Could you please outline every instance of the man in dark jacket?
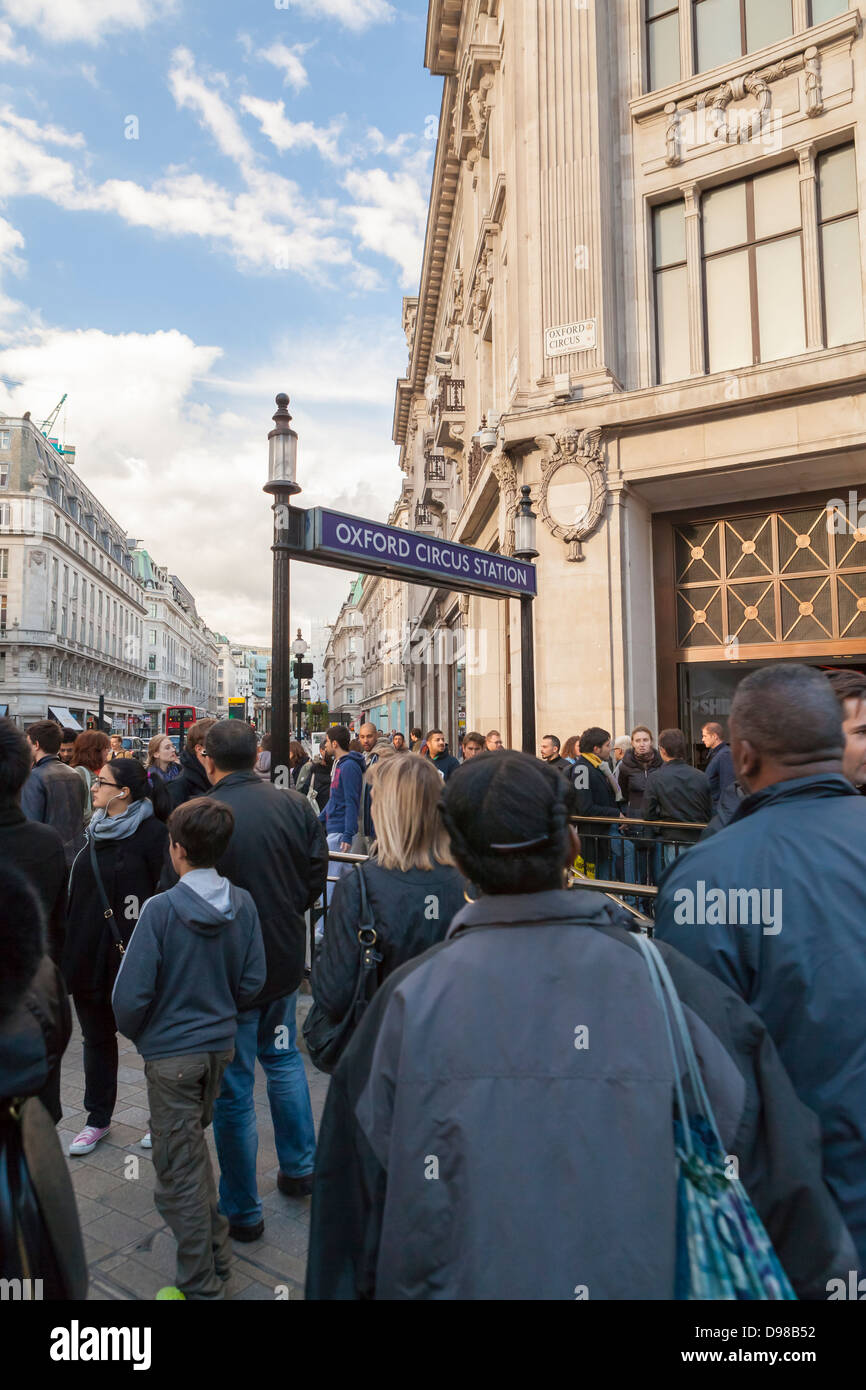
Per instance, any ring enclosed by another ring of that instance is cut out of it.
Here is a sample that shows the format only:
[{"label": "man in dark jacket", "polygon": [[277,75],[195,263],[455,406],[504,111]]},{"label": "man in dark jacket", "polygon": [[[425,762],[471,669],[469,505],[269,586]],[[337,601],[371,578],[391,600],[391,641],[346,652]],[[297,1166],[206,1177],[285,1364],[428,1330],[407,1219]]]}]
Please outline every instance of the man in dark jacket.
[{"label": "man in dark jacket", "polygon": [[[609,818],[614,823],[619,819],[618,790],[607,761],[610,755],[611,743],[610,733],[598,727],[591,727],[582,734],[579,741],[579,755],[571,771],[576,794],[578,812],[582,816]],[[604,826],[591,823],[583,825],[578,822],[583,858],[588,876],[604,879],[610,877],[613,865],[612,847],[614,826],[604,834]]]},{"label": "man in dark jacket", "polygon": [[345,726],[337,725],[328,729],[323,745],[325,754],[333,760],[330,796],[326,807],[320,812],[319,819],[326,828],[328,848],[348,852],[358,828],[366,764],[363,754],[348,749],[351,738],[349,731]]},{"label": "man in dark jacket", "polygon": [[561,772],[570,779],[572,772],[572,764],[560,755],[561,741],[556,735],[546,735],[541,739],[540,752],[541,759]]},{"label": "man in dark jacket", "polygon": [[306,946],[305,914],[325,889],[329,860],[324,834],[308,801],[294,790],[262,781],[254,771],[257,749],[255,732],[242,721],[223,720],[214,724],[207,734],[205,755],[212,797],[230,807],[236,821],[229,846],[216,865],[219,874],[249,891],[258,910],[267,962],[267,982],[254,1004],[239,1015],[234,1058],[225,1073],[212,1120],[221,1169],[220,1200],[235,1240],[255,1241],[265,1228],[256,1180],[257,1140],[253,1094],[256,1057],[265,1069],[280,1171],[277,1185],[286,1195],[306,1195],[311,1191],[315,1149],[315,1131],[304,1066],[296,1046],[296,994],[303,974]]},{"label": "man in dark jacket", "polygon": [[212,718],[205,718],[194,723],[186,733],[184,746],[180,754],[181,775],[166,783],[173,810],[194,797],[207,794],[211,789],[204,760],[204,752],[207,733],[217,721]]},{"label": "man in dark jacket", "polygon": [[452,774],[460,765],[459,761],[447,751],[445,736],[442,730],[434,729],[429,732],[427,736],[428,753],[433,766],[443,777],[446,782]]},{"label": "man in dark jacket", "polygon": [[[646,726],[637,726],[631,733],[631,745],[624,753],[617,770],[618,782],[623,799],[621,809],[625,817],[632,819],[642,819],[646,790],[650,775],[664,765],[658,749],[654,747],[652,731]],[[655,883],[661,867],[660,847],[654,843],[650,829],[632,825],[622,827],[624,850],[624,877],[628,882]]]},{"label": "man in dark jacket", "polygon": [[647,780],[643,809],[643,819],[689,823],[700,823],[699,828],[657,829],[655,839],[661,843],[664,863],[669,864],[678,852],[678,847],[695,843],[712,814],[711,798],[706,775],[685,763],[686,743],[682,730],[670,729],[662,732],[659,737],[659,748],[663,766],[650,774]]},{"label": "man in dark jacket", "polygon": [[0,719],[0,862],[16,869],[26,878],[40,901],[46,930],[45,948],[56,965],[60,963],[63,944],[67,870],[63,843],[56,829],[27,819],[20,806],[20,795],[31,769],[31,751],[27,740],[9,719]]},{"label": "man in dark jacket", "polygon": [[689,851],[664,877],[657,906],[655,931],[729,986],[762,1017],[801,1100],[817,1115],[822,1128],[825,1176],[858,1247],[861,1271],[866,1271],[866,947],[866,882],[862,871],[866,847],[866,806],[842,772],[843,739],[838,704],[824,675],[813,668],[786,664],[759,669],[744,680],[736,693],[731,714],[732,751],[738,780],[749,792],[727,828]]},{"label": "man in dark jacket", "polygon": [[721,725],[713,721],[703,726],[702,739],[705,747],[710,750],[709,757],[705,770],[710,790],[713,813],[717,810],[722,793],[734,782],[734,772],[730,747],[724,740],[724,732]]},{"label": "man in dark jacket", "polygon": [[82,778],[71,768],[62,763],[59,756],[62,732],[60,726],[53,721],[47,720],[31,725],[27,733],[34,765],[21,793],[21,808],[28,819],[55,826],[63,842],[67,869],[84,843],[84,814],[87,792]]},{"label": "man in dark jacket", "polygon": [[[500,759],[478,759],[453,777],[446,790],[443,812],[458,865],[482,893],[452,921],[446,940],[394,972],[377,993],[332,1079],[321,1126],[310,1236],[308,1299],[673,1299],[677,1259],[676,1172],[673,1117],[674,1068],[665,1026],[637,940],[608,899],[592,891],[562,891],[561,875],[578,850],[558,787],[544,800],[539,792],[542,767],[504,766],[514,786],[488,772]],[[682,1002],[722,1140],[799,1296],[824,1299],[827,1281],[852,1268],[853,1246],[822,1176],[816,1117],[798,1100],[761,1019],[734,993],[672,948],[660,947]]]}]

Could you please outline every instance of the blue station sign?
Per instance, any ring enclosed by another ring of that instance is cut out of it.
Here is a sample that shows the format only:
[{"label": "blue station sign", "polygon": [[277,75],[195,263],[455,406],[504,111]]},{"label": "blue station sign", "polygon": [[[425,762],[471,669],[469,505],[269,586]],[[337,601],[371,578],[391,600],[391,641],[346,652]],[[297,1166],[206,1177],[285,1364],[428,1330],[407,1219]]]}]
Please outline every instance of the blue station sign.
[{"label": "blue station sign", "polygon": [[458,591],[473,592],[495,597],[535,596],[537,592],[537,573],[532,564],[472,547],[321,508],[313,508],[304,513],[304,559],[365,572],[404,577],[408,580],[433,586],[443,584]]}]

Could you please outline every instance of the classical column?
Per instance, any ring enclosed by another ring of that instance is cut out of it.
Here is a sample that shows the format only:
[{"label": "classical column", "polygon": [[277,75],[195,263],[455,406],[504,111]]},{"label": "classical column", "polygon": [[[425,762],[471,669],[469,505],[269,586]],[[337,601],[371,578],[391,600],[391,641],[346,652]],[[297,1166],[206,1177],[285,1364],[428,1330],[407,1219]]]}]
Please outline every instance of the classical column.
[{"label": "classical column", "polygon": [[690,376],[702,376],[705,372],[702,271],[700,225],[700,193],[698,184],[692,183],[682,187],[685,209],[685,227],[687,270]]},{"label": "classical column", "polygon": [[818,211],[817,180],[814,145],[810,142],[796,147],[799,160],[799,166],[806,320],[806,343],[808,349],[819,349],[823,347],[823,314],[822,310],[820,256],[818,242]]},{"label": "classical column", "polygon": [[694,5],[691,0],[680,0],[679,9],[680,67],[682,81],[694,75],[695,67],[694,16]]}]

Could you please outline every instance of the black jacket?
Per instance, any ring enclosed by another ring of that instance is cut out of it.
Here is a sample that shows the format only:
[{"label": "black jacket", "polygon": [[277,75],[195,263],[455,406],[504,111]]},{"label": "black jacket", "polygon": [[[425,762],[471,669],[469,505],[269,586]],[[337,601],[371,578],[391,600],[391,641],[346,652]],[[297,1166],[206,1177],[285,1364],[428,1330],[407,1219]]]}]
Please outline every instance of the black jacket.
[{"label": "black jacket", "polygon": [[17,868],[36,894],[43,910],[46,936],[45,949],[57,965],[60,961],[64,937],[67,869],[62,838],[54,827],[28,820],[17,804],[7,803],[0,811],[0,863]]},{"label": "black jacket", "polygon": [[254,771],[231,773],[210,790],[210,796],[230,806],[236,818],[229,847],[216,866],[219,873],[250,892],[258,911],[266,953],[267,979],[264,989],[250,1007],[259,1007],[293,993],[302,981],[306,952],[306,934],[304,914],[324,891],[328,869],[328,850],[324,831],[307,799],[295,791],[262,781]]},{"label": "black jacket", "polygon": [[[651,820],[709,823],[712,813],[709,785],[705,774],[693,768],[682,760],[677,759],[666,763],[651,774],[647,782],[643,808],[643,819]],[[687,844],[695,843],[701,835],[701,830],[674,830],[658,828],[655,833],[655,839]]]},{"label": "black jacket", "polygon": [[[576,793],[577,814],[594,817],[608,817],[615,821],[619,820],[620,813],[614,789],[609,778],[601,769],[594,766],[584,755],[579,755],[571,771],[572,778]],[[610,833],[603,825],[577,822],[584,860],[589,864],[597,864],[609,858],[611,851]]]},{"label": "black jacket", "polygon": [[296,784],[296,789],[307,798],[312,786],[315,790],[316,799],[319,813],[326,807],[330,796],[330,790],[331,768],[318,758],[311,761],[309,760],[300,768]]},{"label": "black jacket", "polygon": [[[110,994],[119,963],[119,956],[104,914],[103,904],[91,863],[89,849],[86,845],[78,854],[70,874],[66,935],[61,967],[72,995]],[[130,939],[139,913],[145,902],[157,891],[168,839],[166,825],[154,817],[149,817],[126,839],[96,841],[96,857],[103,885],[125,945]]]},{"label": "black jacket", "polygon": [[639,760],[633,749],[628,747],[620,763],[618,778],[623,798],[623,809],[628,817],[637,818],[642,816],[644,801],[649,775],[664,765],[660,754],[656,748],[652,749],[650,758],[646,763]]},{"label": "black jacket", "polygon": [[573,766],[569,760],[559,755],[553,759],[549,760],[542,759],[547,765],[552,767],[563,773],[570,781],[572,776]]},{"label": "black jacket", "polygon": [[[465,880],[455,867],[440,865],[429,871],[385,869],[373,861],[362,866],[370,911],[378,937],[377,949],[384,957],[377,971],[379,984],[398,967],[443,939],[453,917],[464,905]],[[315,1000],[335,1022],[344,1016],[351,1002],[358,971],[359,946],[357,934],[361,915],[360,886],[357,869],[339,880],[329,909],[322,947],[313,966],[312,985]]]},{"label": "black jacket", "polygon": [[83,780],[72,768],[68,767],[55,755],[43,755],[34,766],[22,789],[21,808],[28,819],[56,827],[63,843],[67,867],[71,865],[84,840],[84,816],[87,794]]},{"label": "black jacket", "polygon": [[431,758],[432,764],[436,770],[442,774],[446,782],[453,773],[460,765],[459,761],[446,750],[435,758]]},{"label": "black jacket", "polygon": [[731,751],[728,743],[724,742],[716,746],[711,752],[705,770],[710,790],[713,812],[718,809],[721,796],[725,791],[735,780],[735,776]]},{"label": "black jacket", "polygon": [[166,784],[172,810],[195,797],[206,795],[211,789],[205,770],[195,753],[184,747],[180,755],[181,775]]}]

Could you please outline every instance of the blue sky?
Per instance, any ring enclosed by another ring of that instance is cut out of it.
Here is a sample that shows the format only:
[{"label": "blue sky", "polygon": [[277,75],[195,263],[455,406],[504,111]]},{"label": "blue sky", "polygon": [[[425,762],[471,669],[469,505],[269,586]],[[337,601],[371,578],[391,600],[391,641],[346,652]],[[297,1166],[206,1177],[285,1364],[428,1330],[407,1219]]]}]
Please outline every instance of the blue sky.
[{"label": "blue sky", "polygon": [[[306,506],[321,503],[384,518],[400,489],[396,450],[390,441],[394,383],[407,364],[400,298],[417,290],[441,84],[422,68],[427,0],[0,0],[0,409],[43,418],[66,390],[65,439],[78,449],[77,470],[120,521],[193,589],[205,620],[241,641],[269,638],[270,515],[260,487],[266,472],[266,438],[275,391],[288,390],[299,437],[299,474]],[[297,565],[293,569],[295,621],[334,617],[349,577]]]}]

